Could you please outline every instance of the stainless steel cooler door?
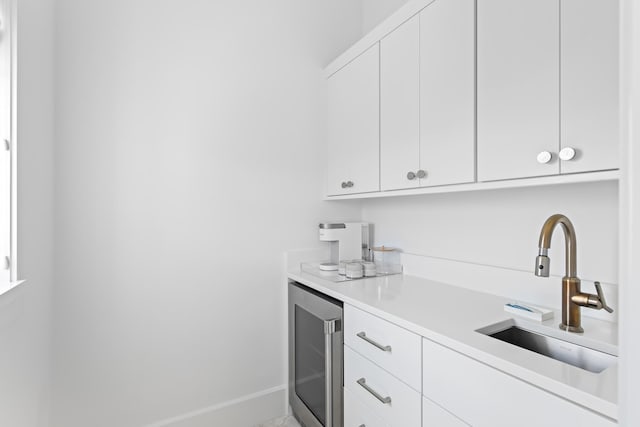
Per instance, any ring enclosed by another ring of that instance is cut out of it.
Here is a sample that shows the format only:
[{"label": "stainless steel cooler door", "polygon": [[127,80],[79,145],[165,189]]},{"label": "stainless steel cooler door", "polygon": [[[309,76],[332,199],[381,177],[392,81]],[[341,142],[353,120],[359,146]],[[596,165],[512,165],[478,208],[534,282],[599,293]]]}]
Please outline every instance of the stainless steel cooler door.
[{"label": "stainless steel cooler door", "polygon": [[306,427],[343,427],[342,379],[343,375],[342,348],[343,344],[342,325],[342,305],[336,301],[296,284],[289,284],[289,399],[294,413]]},{"label": "stainless steel cooler door", "polygon": [[295,357],[294,373],[295,385],[295,393],[322,424],[326,426],[326,378],[324,321],[315,316],[296,304],[294,313],[295,319]]}]

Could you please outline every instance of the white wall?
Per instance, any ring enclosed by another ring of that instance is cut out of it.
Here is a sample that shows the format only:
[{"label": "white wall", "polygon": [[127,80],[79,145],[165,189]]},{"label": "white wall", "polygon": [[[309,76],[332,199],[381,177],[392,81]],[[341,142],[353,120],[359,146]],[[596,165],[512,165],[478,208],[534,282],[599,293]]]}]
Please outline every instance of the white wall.
[{"label": "white wall", "polygon": [[640,119],[640,55],[638,50],[640,46],[640,8],[636,1],[630,0],[622,0],[620,14],[622,25],[621,35],[622,45],[622,82],[621,89],[623,126],[622,157],[624,161],[622,166],[623,176],[621,182],[621,250],[623,254],[620,265],[621,273],[621,283],[620,298],[621,306],[620,343],[621,353],[619,383],[620,408],[619,415],[620,425],[629,426],[640,424],[640,408],[637,397],[640,392],[640,368],[637,362],[640,357],[640,343],[637,339],[640,321],[635,303],[640,295],[640,266],[638,262],[640,255],[640,226],[637,219],[640,214],[640,198],[638,190],[640,186]]},{"label": "white wall", "polygon": [[[53,425],[62,427],[139,426],[175,417],[285,384],[284,278],[282,270],[284,249],[317,246],[317,223],[322,220],[360,218],[358,203],[322,203],[326,106],[323,67],[360,36],[360,2],[337,0],[317,2],[293,0],[260,1],[58,0],[56,18],[56,291],[54,299],[54,354]],[[275,409],[282,414],[286,405],[282,398]]]},{"label": "white wall", "polygon": [[408,2],[408,0],[361,0],[362,4],[362,26],[363,34],[367,33],[385,19],[402,6]]},{"label": "white wall", "polygon": [[[430,195],[389,199],[367,200],[363,206],[363,220],[375,223],[375,243],[398,247],[407,253],[521,271],[533,275],[533,268],[537,251],[539,234],[543,223],[551,214],[562,213],[568,216],[574,224],[577,235],[578,275],[584,282],[598,280],[612,284],[618,284],[618,187],[616,182],[603,182],[449,194]],[[562,276],[564,272],[564,238],[559,228],[553,238],[550,253],[552,274]],[[556,307],[560,306],[560,282],[557,297],[551,303]],[[584,290],[594,292],[592,284],[585,283]],[[478,289],[488,291],[483,283],[477,282]]]},{"label": "white wall", "polygon": [[49,387],[50,325],[53,260],[52,239],[53,207],[52,199],[53,189],[53,48],[53,9],[51,0],[20,0],[19,5],[18,34],[18,149],[19,153],[18,172],[18,264],[20,278],[27,279],[27,283],[16,288],[0,297],[0,425],[15,427],[47,426],[49,413]]}]

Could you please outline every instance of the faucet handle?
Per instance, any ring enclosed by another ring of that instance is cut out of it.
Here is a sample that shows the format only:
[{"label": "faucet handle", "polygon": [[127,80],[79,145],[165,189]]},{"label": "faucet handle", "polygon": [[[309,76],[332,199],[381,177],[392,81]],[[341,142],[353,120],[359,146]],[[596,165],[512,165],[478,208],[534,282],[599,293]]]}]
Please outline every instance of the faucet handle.
[{"label": "faucet handle", "polygon": [[604,294],[602,290],[601,285],[599,281],[594,282],[594,283],[599,301],[601,307],[598,307],[604,309],[611,314],[614,310],[610,307],[607,305]]}]

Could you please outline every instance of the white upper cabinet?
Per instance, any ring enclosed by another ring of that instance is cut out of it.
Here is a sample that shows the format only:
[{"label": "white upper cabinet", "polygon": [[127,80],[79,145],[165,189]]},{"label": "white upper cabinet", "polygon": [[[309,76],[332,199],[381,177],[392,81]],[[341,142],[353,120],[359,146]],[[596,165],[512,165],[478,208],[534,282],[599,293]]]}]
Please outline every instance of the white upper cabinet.
[{"label": "white upper cabinet", "polygon": [[475,0],[445,0],[432,3],[420,13],[420,168],[425,171],[426,177],[421,180],[421,186],[433,186],[473,182],[475,178]]},{"label": "white upper cabinet", "polygon": [[618,100],[618,2],[613,0],[478,0],[478,180],[485,181],[604,170],[618,168],[619,121]]},{"label": "white upper cabinet", "polygon": [[475,7],[473,0],[448,0],[434,2],[381,40],[381,190],[391,190],[471,182],[475,179]]},{"label": "white upper cabinet", "polygon": [[[329,131],[328,196],[361,194],[353,197],[373,197],[397,194],[421,194],[475,189],[616,179],[619,160],[619,0],[415,0],[384,21],[326,68],[329,79]],[[517,180],[534,177],[525,184]]]},{"label": "white upper cabinet", "polygon": [[381,86],[381,184],[382,190],[388,190],[419,187],[419,179],[408,179],[407,174],[411,172],[415,175],[420,167],[419,150],[420,96],[419,85],[420,79],[419,42],[420,26],[419,17],[417,14],[380,41],[381,57],[380,72]]},{"label": "white upper cabinet", "polygon": [[334,195],[379,191],[379,44],[377,43],[331,76],[328,80],[328,147],[327,194]]},{"label": "white upper cabinet", "polygon": [[[559,173],[558,149],[560,145],[560,120],[559,59],[560,51],[559,28],[559,0],[478,0],[477,33],[478,137],[478,180],[483,181],[550,175]],[[551,154],[550,159],[545,158],[545,153]]]},{"label": "white upper cabinet", "polygon": [[619,71],[618,62],[618,30],[618,0],[561,0],[561,144],[568,158],[573,153],[565,148],[572,148],[575,154],[571,159],[561,160],[560,168],[562,173],[569,173],[618,168],[619,123],[618,96]]}]

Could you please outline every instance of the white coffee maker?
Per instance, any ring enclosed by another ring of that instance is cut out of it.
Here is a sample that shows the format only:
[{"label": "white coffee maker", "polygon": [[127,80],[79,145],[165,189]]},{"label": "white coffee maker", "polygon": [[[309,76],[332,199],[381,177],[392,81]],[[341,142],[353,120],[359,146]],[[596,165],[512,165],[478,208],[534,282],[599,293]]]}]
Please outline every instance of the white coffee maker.
[{"label": "white coffee maker", "polygon": [[355,222],[348,222],[344,223],[323,223],[319,224],[319,235],[320,241],[330,242],[330,261],[319,265],[321,270],[330,271],[338,270],[338,265],[340,261],[349,260],[358,260],[367,259],[369,255],[370,241],[370,225],[367,223]]}]

